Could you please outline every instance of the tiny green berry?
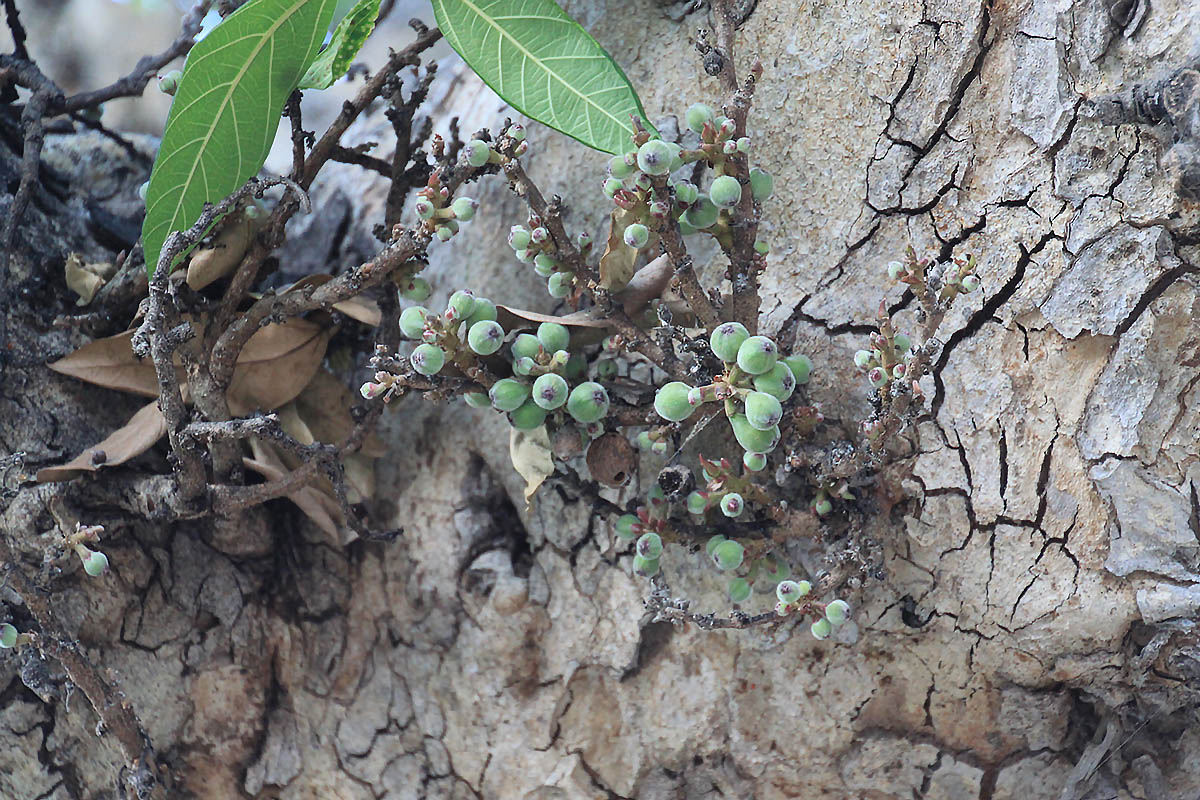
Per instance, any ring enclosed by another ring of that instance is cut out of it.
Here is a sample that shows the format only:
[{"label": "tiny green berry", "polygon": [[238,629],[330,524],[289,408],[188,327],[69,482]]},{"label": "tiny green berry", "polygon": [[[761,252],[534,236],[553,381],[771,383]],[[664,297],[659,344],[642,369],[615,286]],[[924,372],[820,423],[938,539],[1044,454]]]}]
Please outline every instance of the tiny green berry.
[{"label": "tiny green berry", "polygon": [[717,544],[712,553],[713,560],[718,569],[725,571],[735,570],[742,564],[744,556],[744,547],[739,543],[733,540],[727,540]]},{"label": "tiny green berry", "polygon": [[750,336],[742,342],[737,352],[737,363],[740,369],[752,375],[757,375],[769,372],[778,360],[778,347],[773,340],[765,336]]},{"label": "tiny green berry", "polygon": [[725,536],[718,534],[711,537],[706,544],[706,553],[710,558],[713,557],[716,549],[719,545],[728,540]]},{"label": "tiny green berry", "polygon": [[442,349],[432,344],[425,343],[415,347],[410,357],[410,362],[414,370],[423,375],[430,376],[437,374],[444,366],[446,354]]},{"label": "tiny green berry", "polygon": [[898,353],[903,354],[907,353],[912,347],[912,343],[911,339],[908,335],[901,333],[894,335],[893,343]]},{"label": "tiny green berry", "polygon": [[828,514],[832,511],[832,503],[828,498],[823,497],[813,502],[813,511],[819,516],[824,516]]},{"label": "tiny green berry", "polygon": [[478,322],[485,321],[496,321],[498,317],[498,310],[494,303],[488,298],[477,297],[475,306],[472,312],[466,319],[466,323],[469,328]]},{"label": "tiny green berry", "polygon": [[615,178],[607,178],[602,185],[602,190],[605,195],[610,198],[614,198],[618,191],[622,189],[623,185],[621,181]]},{"label": "tiny green berry", "polygon": [[639,148],[637,158],[638,168],[648,175],[663,175],[670,171],[671,161],[675,154],[667,144],[661,140],[651,139]]},{"label": "tiny green berry", "polygon": [[694,412],[696,407],[689,402],[689,395],[691,388],[688,384],[678,381],[673,381],[666,384],[656,392],[654,403],[655,410],[660,416],[669,421],[676,422],[686,419]]},{"label": "tiny green berry", "polygon": [[655,576],[660,571],[660,565],[658,559],[647,559],[639,554],[635,554],[633,560],[633,568],[636,575],[648,578]]},{"label": "tiny green berry", "polygon": [[568,349],[570,337],[569,329],[562,324],[551,322],[543,322],[538,327],[536,337],[544,348],[549,352],[554,352]]},{"label": "tiny green berry", "polygon": [[607,414],[610,402],[606,389],[598,383],[589,381],[577,385],[571,392],[567,402],[567,411],[575,420],[584,424],[598,421]]},{"label": "tiny green berry", "polygon": [[510,228],[508,239],[509,245],[515,250],[522,250],[527,249],[531,242],[531,238],[529,230],[519,225],[515,225]]},{"label": "tiny green berry", "polygon": [[784,363],[777,363],[770,371],[754,377],[753,382],[755,389],[760,392],[764,392],[773,396],[781,402],[787,400],[792,394],[797,384],[794,374]]},{"label": "tiny green berry", "polygon": [[550,411],[558,408],[566,402],[568,395],[568,386],[566,380],[558,374],[552,373],[546,373],[535,380],[532,390],[532,400],[543,409]]},{"label": "tiny green berry", "polygon": [[729,417],[731,426],[738,444],[746,451],[756,453],[770,453],[778,443],[780,436],[778,426],[765,430],[760,430],[752,427],[744,414],[735,414]]},{"label": "tiny green berry", "polygon": [[534,259],[534,272],[542,278],[550,278],[555,272],[555,266],[553,260],[548,258],[543,259],[544,254],[539,253]]},{"label": "tiny green berry", "polygon": [[149,181],[139,184],[138,191],[138,196],[141,201],[145,202],[149,185]]},{"label": "tiny green berry", "polygon": [[404,298],[418,303],[423,302],[432,294],[432,288],[428,281],[419,276],[414,276],[405,281],[400,290],[400,296]]},{"label": "tiny green berry", "polygon": [[649,232],[648,227],[640,223],[634,223],[627,226],[625,229],[623,238],[626,245],[635,249],[641,249],[647,245],[649,238]]},{"label": "tiny green berry", "polygon": [[523,376],[530,376],[538,363],[532,358],[528,357],[522,357],[514,360],[513,365],[513,370],[516,375]]},{"label": "tiny green berry", "polygon": [[533,228],[530,234],[532,243],[539,245],[546,242],[549,238],[549,232],[543,227],[540,226]]},{"label": "tiny green berry", "polygon": [[518,142],[524,141],[526,134],[525,128],[519,124],[513,124],[506,130],[506,135]]},{"label": "tiny green berry", "polygon": [[596,376],[602,380],[611,380],[617,376],[618,372],[618,366],[615,359],[602,359],[596,363]]},{"label": "tiny green berry", "polygon": [[755,167],[750,170],[750,181],[752,193],[754,200],[758,202],[763,202],[771,197],[774,187],[773,177],[767,172],[759,168]]},{"label": "tiny green berry", "polygon": [[695,184],[688,181],[681,181],[675,185],[676,200],[686,206],[693,204],[699,198],[699,191]]},{"label": "tiny green berry", "polygon": [[517,336],[512,343],[511,350],[514,360],[525,357],[536,358],[541,351],[542,347],[538,337],[532,334],[526,333],[522,333]]},{"label": "tiny green berry", "polygon": [[437,238],[441,241],[445,242],[452,238],[455,232],[449,225],[442,225],[436,228],[436,232]]},{"label": "tiny green berry", "polygon": [[744,510],[745,506],[744,500],[740,494],[735,492],[731,492],[724,495],[720,502],[721,511],[727,517],[734,518],[740,516]]},{"label": "tiny green berry", "polygon": [[731,363],[736,361],[739,349],[744,342],[749,338],[749,333],[745,326],[738,322],[725,322],[715,327],[710,336],[710,346],[713,352],[724,362]]},{"label": "tiny green berry", "polygon": [[616,155],[611,158],[609,162],[609,172],[614,179],[623,179],[631,175],[634,170],[633,165],[627,161],[624,155]]},{"label": "tiny green berry", "polygon": [[83,568],[86,574],[92,577],[98,577],[106,573],[109,567],[109,562],[107,557],[104,553],[97,551],[92,551],[82,545],[77,545],[76,549],[80,556],[82,561]]},{"label": "tiny green berry", "polygon": [[656,560],[661,556],[663,549],[661,538],[657,533],[651,532],[646,532],[641,535],[635,546],[637,553],[648,559]]},{"label": "tiny green berry", "polygon": [[446,319],[453,321],[461,321],[466,319],[473,313],[476,303],[476,298],[472,291],[463,289],[455,292],[450,296],[447,304]]},{"label": "tiny green berry", "polygon": [[742,187],[737,178],[729,175],[724,175],[714,179],[709,190],[709,198],[714,205],[722,209],[730,209],[736,206],[740,202],[742,194]]},{"label": "tiny green berry", "polygon": [[705,124],[713,121],[714,117],[713,109],[708,105],[701,103],[695,103],[688,108],[686,112],[686,123],[689,129],[698,134],[702,132]]},{"label": "tiny green berry", "polygon": [[5,623],[0,626],[0,649],[8,649],[16,646],[19,633],[17,629],[9,623]]},{"label": "tiny green berry", "polygon": [[399,325],[402,335],[409,339],[421,339],[426,326],[426,318],[429,314],[429,310],[422,306],[414,306],[405,309],[401,314],[399,320]]},{"label": "tiny green berry", "polygon": [[888,372],[881,367],[878,366],[871,369],[868,375],[868,379],[873,387],[880,388],[886,385],[890,379]]},{"label": "tiny green berry", "polygon": [[751,140],[747,137],[742,137],[736,140],[736,148],[739,153],[748,153],[751,145]]},{"label": "tiny green berry", "polygon": [[501,325],[497,322],[490,320],[482,320],[471,326],[468,332],[468,344],[472,351],[480,355],[490,355],[498,351],[503,344],[505,334]]},{"label": "tiny green berry", "polygon": [[518,430],[529,430],[539,427],[544,423],[546,416],[546,411],[531,400],[527,400],[519,407],[508,414],[510,425]]},{"label": "tiny green berry", "polygon": [[971,274],[962,278],[961,283],[962,289],[964,293],[969,293],[973,292],[979,288],[981,284],[980,278],[976,275]]},{"label": "tiny green berry", "polygon": [[686,506],[689,513],[697,515],[703,515],[707,509],[708,498],[706,493],[698,491],[693,491],[686,497]]},{"label": "tiny green berry", "polygon": [[423,220],[428,220],[432,218],[436,209],[432,202],[425,198],[419,198],[414,204],[414,209],[418,216]]},{"label": "tiny green berry", "polygon": [[760,255],[767,255],[770,251],[770,247],[767,242],[760,240],[756,240],[754,244],[754,251]]},{"label": "tiny green berry", "polygon": [[491,401],[488,394],[480,392],[466,392],[463,396],[465,402],[472,408],[486,408],[491,407]]},{"label": "tiny green berry", "polygon": [[776,594],[779,601],[791,605],[803,598],[807,592],[803,591],[799,583],[791,580],[782,580],[776,587]]},{"label": "tiny green berry", "polygon": [[363,398],[368,400],[373,399],[379,395],[384,388],[382,384],[373,382],[365,382],[360,387],[360,393]]},{"label": "tiny green berry", "polygon": [[559,299],[564,298],[570,294],[575,278],[574,273],[566,272],[555,272],[549,276],[547,287],[550,296]]},{"label": "tiny green berry", "polygon": [[850,611],[850,605],[842,599],[838,599],[831,602],[826,606],[825,617],[833,626],[839,626],[845,623],[848,618]]},{"label": "tiny green berry", "polygon": [[755,453],[747,452],[743,454],[743,464],[747,470],[754,472],[760,471],[766,467],[767,461],[767,455],[762,453]]},{"label": "tiny green berry", "polygon": [[720,210],[707,195],[700,195],[694,205],[683,214],[681,221],[686,223],[696,230],[703,230],[712,226],[718,221]]},{"label": "tiny green berry", "polygon": [[668,450],[668,443],[664,440],[662,440],[653,442],[650,449],[653,454],[658,455],[665,455]]},{"label": "tiny green berry", "polygon": [[637,434],[634,441],[635,446],[642,450],[650,450],[655,442],[647,431],[642,431]]},{"label": "tiny green berry", "polygon": [[509,377],[498,381],[491,387],[489,394],[492,405],[498,410],[505,412],[513,411],[522,405],[530,396],[530,385]]},{"label": "tiny green berry", "polygon": [[158,77],[158,87],[161,92],[169,96],[174,96],[178,88],[179,82],[182,77],[182,70],[172,70]]},{"label": "tiny green berry", "polygon": [[492,153],[490,146],[485,141],[474,139],[467,143],[464,149],[465,159],[470,166],[478,168],[488,163]]},{"label": "tiny green berry", "polygon": [[643,529],[637,516],[632,514],[624,514],[616,520],[615,529],[619,538],[627,540],[631,540],[639,536]]},{"label": "tiny green berry", "polygon": [[478,207],[478,202],[471,198],[467,197],[459,197],[454,200],[451,207],[456,219],[463,221],[470,221],[474,216]]},{"label": "tiny green berry", "polygon": [[865,369],[869,367],[873,360],[873,355],[871,351],[859,349],[855,354],[853,359],[856,366],[861,369]]},{"label": "tiny green berry", "polygon": [[821,618],[812,623],[810,630],[813,637],[818,640],[826,640],[832,631],[832,625],[827,619]]},{"label": "tiny green berry", "polygon": [[765,392],[753,391],[746,396],[745,403],[745,413],[747,420],[751,426],[761,431],[766,431],[776,427],[782,418],[782,407],[778,399],[772,395]]},{"label": "tiny green berry", "polygon": [[731,580],[728,587],[728,592],[731,603],[740,603],[748,599],[751,593],[751,584],[744,578],[737,577]]},{"label": "tiny green berry", "polygon": [[904,266],[900,261],[890,261],[887,266],[887,273],[890,279],[895,280],[907,271]]}]

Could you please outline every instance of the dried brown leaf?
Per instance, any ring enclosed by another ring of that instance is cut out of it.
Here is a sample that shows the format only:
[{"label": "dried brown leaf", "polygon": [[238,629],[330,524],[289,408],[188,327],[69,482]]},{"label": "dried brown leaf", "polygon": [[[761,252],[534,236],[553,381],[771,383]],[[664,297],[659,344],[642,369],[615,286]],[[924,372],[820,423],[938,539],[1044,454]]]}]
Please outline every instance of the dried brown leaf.
[{"label": "dried brown leaf", "polygon": [[515,469],[527,481],[524,493],[527,510],[531,507],[531,500],[539,487],[554,470],[554,466],[550,438],[544,425],[532,430],[525,431],[514,428],[510,429],[510,456]]},{"label": "dried brown leaf", "polygon": [[[358,321],[371,327],[375,327],[379,325],[382,319],[382,313],[375,301],[359,296],[333,304],[334,309]],[[299,290],[310,287],[318,287],[332,280],[332,275],[321,273],[306,276],[285,289],[283,293]]]},{"label": "dried brown leaf", "polygon": [[238,360],[227,394],[227,400],[231,413],[241,416],[255,410],[274,410],[296,397],[312,379],[321,365],[332,330],[306,320],[294,319],[282,323],[268,325],[256,332],[247,343]]},{"label": "dried brown leaf", "polygon": [[120,334],[91,342],[59,360],[48,364],[49,369],[97,385],[148,397],[158,397],[159,389],[154,367],[150,360],[138,360],[132,351],[131,342],[134,332],[130,330]]},{"label": "dried brown leaf", "polygon": [[85,450],[72,460],[62,465],[44,468],[37,473],[37,481],[43,483],[69,480],[84,472],[93,472],[103,467],[121,464],[143,453],[155,444],[166,432],[166,422],[155,401],[142,408],[121,428],[114,432],[98,444]]},{"label": "dried brown leaf", "polygon": [[90,303],[99,289],[116,273],[116,265],[109,262],[102,262],[85,264],[79,254],[73,252],[68,255],[65,264],[65,278],[68,288],[81,296],[77,301],[77,306],[84,306]]},{"label": "dried brown leaf", "polygon": [[[353,431],[354,423],[349,411],[354,403],[355,397],[346,386],[327,370],[321,368],[294,401],[300,417],[310,430],[314,440],[338,444]],[[357,452],[368,458],[379,458],[387,451],[376,435],[370,433]]]},{"label": "dried brown leaf", "polygon": [[[315,525],[328,535],[335,544],[342,545],[354,537],[347,535],[340,507],[335,499],[325,492],[314,486],[304,486],[286,495]],[[289,471],[276,448],[257,439],[250,440],[253,458],[243,458],[243,464],[269,481],[280,479]]]},{"label": "dried brown leaf", "polygon": [[599,282],[602,287],[614,292],[621,290],[626,286],[635,273],[635,265],[639,252],[624,243],[624,229],[637,220],[637,215],[632,211],[617,207],[612,212],[610,218],[610,229],[605,251],[599,262]]},{"label": "dried brown leaf", "polygon": [[186,275],[186,282],[193,290],[200,290],[232,271],[240,262],[268,218],[261,214],[253,219],[243,213],[227,217],[211,245],[196,250],[190,259]]}]

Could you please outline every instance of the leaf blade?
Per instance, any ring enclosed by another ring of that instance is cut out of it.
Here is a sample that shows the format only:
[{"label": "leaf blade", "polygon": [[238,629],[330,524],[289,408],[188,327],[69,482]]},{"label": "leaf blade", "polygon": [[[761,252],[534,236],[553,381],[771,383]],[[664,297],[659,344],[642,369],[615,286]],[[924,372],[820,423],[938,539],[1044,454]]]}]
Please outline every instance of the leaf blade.
[{"label": "leaf blade", "polygon": [[171,232],[188,228],[200,214],[205,203],[219,201],[261,170],[277,128],[283,105],[316,54],[332,16],[337,0],[252,0],[223,21],[190,51],[148,185],[142,235],[148,272],[153,273],[164,242]]},{"label": "leaf blade", "polygon": [[359,0],[336,27],[329,44],[314,60],[300,81],[298,89],[310,88],[320,90],[328,88],[348,71],[351,63],[374,28],[379,12],[381,0]]},{"label": "leaf blade", "polygon": [[448,43],[493,90],[518,111],[595,149],[614,154],[624,152],[631,146],[632,115],[647,119],[640,100],[624,72],[591,35],[551,0],[432,0],[436,19]]}]

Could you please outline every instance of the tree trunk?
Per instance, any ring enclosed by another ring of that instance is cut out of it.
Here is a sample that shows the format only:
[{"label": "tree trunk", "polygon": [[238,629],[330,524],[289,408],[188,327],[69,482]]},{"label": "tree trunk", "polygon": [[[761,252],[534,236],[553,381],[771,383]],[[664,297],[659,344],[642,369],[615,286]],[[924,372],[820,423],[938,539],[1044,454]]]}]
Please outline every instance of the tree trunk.
[{"label": "tree trunk", "polygon": [[[856,542],[791,542],[792,564],[810,571],[862,560],[874,571],[850,596],[855,624],[840,642],[815,642],[803,627],[703,632],[645,618],[646,581],[631,576],[627,550],[573,488],[545,485],[527,510],[502,415],[406,399],[388,412],[376,515],[405,531],[397,543],[332,546],[286,502],[272,503],[232,533],[208,521],[166,524],[154,521],[161,457],[68,484],[16,487],[1,521],[15,551],[36,565],[52,529],[68,520],[107,525],[111,574],[101,581],[59,577],[48,600],[85,654],[119,688],[173,774],[174,796],[208,798],[869,798],[1185,798],[1200,794],[1200,729],[1194,724],[1200,659],[1194,620],[1200,607],[1200,211],[1200,89],[1178,70],[1196,69],[1197,9],[1186,0],[884,4],[760,0],[739,32],[735,65],[742,76],[754,56],[765,66],[751,114],[752,158],[776,177],[763,228],[771,245],[760,326],[814,358],[810,396],[847,439],[869,411],[866,383],[851,363],[884,305],[902,330],[915,330],[913,297],[885,269],[910,243],[921,256],[976,255],[984,289],[961,298],[936,334],[943,345],[926,415],[852,514],[866,515]],[[108,260],[120,245],[102,231],[130,215],[150,162],[94,135],[51,140],[45,159],[53,173],[20,228],[0,420],[6,449],[35,467],[73,454],[117,426],[137,404],[50,373],[41,365],[87,340],[87,330],[50,324],[70,303],[60,275],[67,251]],[[0,795],[22,798],[112,797],[121,756],[84,698],[33,680],[30,649],[0,659]],[[673,21],[655,2],[566,4],[624,67],[661,131],[692,102],[720,100],[718,81],[703,74],[693,42],[704,12]],[[550,311],[543,283],[511,258],[503,236],[524,214],[497,178],[475,190],[482,209],[461,236],[431,252],[435,301],[462,287],[511,305]],[[315,215],[298,221],[282,261],[296,272],[372,254],[387,185],[337,164],[314,190]],[[569,205],[569,227],[603,236],[603,158],[546,129],[530,125],[530,175]],[[431,97],[435,130],[495,128],[507,109],[454,57],[446,58]],[[673,592],[723,616],[732,608],[712,570],[677,547],[663,561]],[[646,490],[663,462],[649,455],[626,498]],[[387,122],[374,120],[346,142],[387,141]],[[0,596],[14,621],[30,613],[10,585]],[[710,285],[725,267],[711,252],[697,260]],[[757,593],[741,606],[752,613],[771,609],[775,597]],[[15,170],[11,134],[1,168]]]}]

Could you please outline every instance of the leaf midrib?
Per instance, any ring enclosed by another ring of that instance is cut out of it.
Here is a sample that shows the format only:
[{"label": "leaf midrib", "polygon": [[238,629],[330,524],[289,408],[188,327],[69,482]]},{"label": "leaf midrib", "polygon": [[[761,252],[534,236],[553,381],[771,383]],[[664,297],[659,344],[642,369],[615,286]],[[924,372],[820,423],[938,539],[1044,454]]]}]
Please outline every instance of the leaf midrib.
[{"label": "leaf midrib", "polygon": [[[228,90],[221,102],[205,135],[189,142],[186,146],[190,147],[198,141],[201,143],[199,156],[194,159],[186,180],[182,185],[189,186],[197,168],[201,164],[203,152],[222,118],[224,112],[245,73],[255,61],[265,45],[273,40],[274,33],[302,7],[309,0],[298,0],[295,4],[288,10],[269,28],[259,37],[259,41],[234,78],[227,84]],[[175,208],[166,224],[169,228],[174,223],[184,204],[186,192],[181,192]],[[209,55],[215,55],[220,49],[214,51]],[[239,142],[239,159],[241,146]]]},{"label": "leaf midrib", "polygon": [[[581,92],[566,82],[553,70],[547,67],[543,61],[535,56],[501,26],[497,24],[481,9],[471,0],[458,0],[473,11],[504,38],[508,40],[529,59],[536,63],[548,74],[555,78],[562,86],[582,99],[585,103],[598,111],[622,128],[626,128],[625,123],[603,107],[591,100],[590,96]],[[573,20],[554,20],[561,22],[575,24]],[[455,37],[461,40],[456,30]],[[524,90],[524,79],[522,79],[522,87]],[[550,108],[553,112],[553,102]]]}]

